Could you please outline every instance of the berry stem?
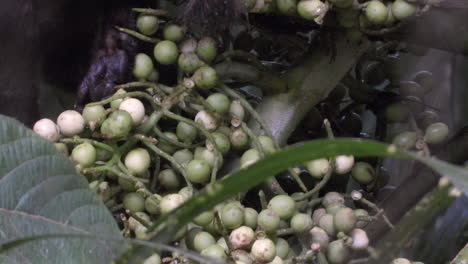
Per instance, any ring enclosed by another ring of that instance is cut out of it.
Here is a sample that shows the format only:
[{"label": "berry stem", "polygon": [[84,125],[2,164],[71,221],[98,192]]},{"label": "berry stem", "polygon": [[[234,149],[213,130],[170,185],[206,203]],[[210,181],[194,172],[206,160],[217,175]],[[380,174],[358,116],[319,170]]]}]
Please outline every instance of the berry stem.
[{"label": "berry stem", "polygon": [[133,37],[143,41],[155,44],[161,41],[159,40],[161,39],[152,38],[138,32],[130,29],[117,26],[114,27],[119,31],[123,32]]}]

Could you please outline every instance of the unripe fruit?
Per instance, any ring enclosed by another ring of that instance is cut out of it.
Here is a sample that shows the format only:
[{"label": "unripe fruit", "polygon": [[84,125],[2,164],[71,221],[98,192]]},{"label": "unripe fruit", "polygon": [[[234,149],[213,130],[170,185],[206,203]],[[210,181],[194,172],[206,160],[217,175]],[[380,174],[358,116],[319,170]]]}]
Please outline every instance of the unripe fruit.
[{"label": "unripe fruit", "polygon": [[150,15],[140,14],[137,20],[136,26],[138,30],[142,33],[146,35],[152,35],[157,32],[158,28],[159,28],[158,19],[156,16]]},{"label": "unripe fruit", "polygon": [[186,149],[182,149],[177,151],[172,155],[175,160],[180,164],[184,166],[194,159],[194,155],[193,154],[190,150]]},{"label": "unripe fruit", "polygon": [[416,11],[416,7],[414,5],[407,2],[403,0],[397,0],[393,2],[392,9],[392,13],[395,18],[401,21],[406,19],[414,15]]},{"label": "unripe fruit", "polygon": [[55,143],[54,145],[58,151],[59,153],[63,154],[63,155],[68,157],[69,153],[67,145],[63,143]]},{"label": "unripe fruit", "polygon": [[[110,103],[111,109],[119,109],[117,108],[121,105],[120,104],[123,100],[123,98],[119,98],[121,99],[116,99],[114,100]],[[119,95],[124,94],[127,92],[123,89],[119,89],[113,94],[115,95]]]},{"label": "unripe fruit", "polygon": [[70,137],[76,135],[84,131],[85,126],[85,122],[81,114],[76,111],[72,110],[66,110],[59,115],[57,119],[57,124],[62,135]]},{"label": "unripe fruit", "polygon": [[157,194],[149,196],[145,199],[145,205],[144,203],[145,209],[146,211],[151,214],[158,214],[160,211],[160,198]]},{"label": "unripe fruit", "polygon": [[336,230],[335,229],[333,215],[329,214],[325,214],[327,215],[322,216],[319,221],[318,226],[327,232],[328,235],[333,236],[336,234]]},{"label": "unripe fruit", "polygon": [[276,0],[276,5],[278,9],[279,12],[285,15],[293,15],[296,13],[297,5],[297,0]]},{"label": "unripe fruit", "polygon": [[367,249],[369,244],[369,239],[366,232],[364,230],[357,228],[355,229],[353,229],[350,235],[350,236],[352,239],[352,243],[350,247],[355,250],[358,250]]},{"label": "unripe fruit", "polygon": [[125,195],[123,199],[123,206],[124,208],[129,210],[132,212],[139,212],[144,211],[145,207],[145,200],[141,194],[133,192],[130,192]]},{"label": "unripe fruit", "polygon": [[210,177],[211,169],[209,163],[204,160],[200,160],[194,159],[187,164],[186,169],[187,176],[190,181],[194,183],[205,183],[209,181]]},{"label": "unripe fruit", "polygon": [[209,64],[217,55],[217,45],[215,40],[209,37],[204,37],[198,42],[196,50],[197,55],[204,61]]},{"label": "unripe fruit", "polygon": [[202,230],[202,229],[198,227],[193,227],[195,228],[191,228],[187,233],[185,237],[185,243],[188,249],[193,250],[195,250],[194,243],[194,239],[197,234],[203,231]]},{"label": "unripe fruit", "polygon": [[188,73],[192,73],[196,71],[199,67],[201,67],[203,63],[202,62],[195,53],[191,52],[187,52],[185,53],[181,53],[179,56],[178,61],[178,65],[180,69],[184,72]]},{"label": "unripe fruit", "polygon": [[343,203],[339,202],[334,202],[329,204],[328,204],[326,208],[326,211],[328,214],[335,215],[337,211],[345,207],[345,205]]},{"label": "unripe fruit", "polygon": [[218,77],[216,72],[212,67],[208,66],[202,66],[196,70],[192,78],[193,78],[194,82],[195,82],[196,86],[202,89],[210,89],[215,87],[218,83]]},{"label": "unripe fruit", "polygon": [[319,227],[313,227],[310,231],[311,238],[311,242],[320,244],[321,249],[324,249],[328,247],[330,238],[326,231]]},{"label": "unripe fruit", "polygon": [[253,262],[253,260],[250,254],[244,250],[233,250],[230,254],[231,258],[235,261],[235,264],[252,264]]},{"label": "unripe fruit", "polygon": [[163,37],[165,40],[169,40],[174,42],[178,42],[182,40],[184,36],[184,31],[182,27],[178,25],[172,24],[168,24],[164,27],[163,32]]},{"label": "unripe fruit", "polygon": [[84,119],[86,123],[95,122],[99,121],[104,119],[106,113],[105,108],[101,105],[96,105],[94,106],[87,106],[83,109],[82,113],[83,119]]},{"label": "unripe fruit", "polygon": [[280,220],[281,220],[279,216],[276,212],[271,209],[264,209],[266,210],[262,210],[258,216],[258,226],[267,233],[273,233],[277,231],[280,225]]},{"label": "unripe fruit", "polygon": [[234,149],[238,150],[242,150],[246,148],[249,144],[249,137],[245,131],[241,128],[237,128],[237,129],[232,130],[229,139],[230,137],[231,144]]},{"label": "unripe fruit", "polygon": [[411,264],[411,261],[407,260],[409,259],[403,258],[396,258],[398,259],[394,259],[390,264]]},{"label": "unripe fruit", "polygon": [[221,115],[222,115],[226,114],[229,110],[231,101],[229,99],[226,95],[219,93],[214,93],[212,94],[206,98],[206,102],[212,107],[215,112]]},{"label": "unripe fruit", "polygon": [[209,224],[214,218],[214,212],[212,211],[206,211],[204,212],[203,212],[194,218],[193,221],[194,223],[200,226],[204,226]]},{"label": "unripe fruit", "polygon": [[286,259],[288,255],[290,252],[290,248],[289,244],[285,239],[281,238],[276,238],[275,244],[276,254],[278,256],[283,259]]},{"label": "unripe fruit", "polygon": [[213,132],[212,135],[214,137],[215,143],[218,149],[223,155],[228,153],[231,147],[231,144],[229,138],[225,135],[221,133],[217,132]]},{"label": "unripe fruit", "polygon": [[327,11],[326,5],[324,3],[319,0],[303,0],[298,3],[297,7],[297,11],[300,16],[305,19],[309,20],[313,20],[321,15],[325,12]]},{"label": "unripe fruit", "polygon": [[375,176],[375,171],[373,167],[368,163],[364,162],[357,162],[354,166],[351,172],[352,177],[359,183],[362,184],[368,184],[372,182],[374,180]]},{"label": "unripe fruit", "polygon": [[311,216],[307,214],[300,213],[293,216],[290,223],[291,228],[293,229],[295,233],[299,234],[307,232],[313,227],[313,222]]},{"label": "unripe fruit", "polygon": [[[369,214],[366,210],[362,209],[356,209],[355,208],[354,213],[357,219],[360,217],[368,217],[369,215]],[[361,228],[365,227],[368,223],[367,221],[359,220],[358,219],[355,225],[357,228]]]},{"label": "unripe fruit", "polygon": [[132,125],[132,118],[128,112],[120,110],[114,112],[105,120],[101,126],[101,133],[107,138],[118,138],[127,136],[131,129]]},{"label": "unripe fruit", "polygon": [[187,39],[180,44],[180,49],[182,53],[195,53],[197,46],[197,42],[195,39],[191,38],[189,39]]},{"label": "unripe fruit", "polygon": [[200,124],[206,129],[209,131],[214,131],[219,125],[218,120],[209,113],[206,111],[199,111],[195,117],[195,122],[199,123]]},{"label": "unripe fruit", "polygon": [[212,258],[222,260],[226,260],[227,258],[227,256],[224,250],[220,245],[216,244],[212,245],[211,245],[203,250],[202,252],[201,250],[201,255]]},{"label": "unripe fruit", "polygon": [[275,245],[270,239],[260,239],[256,240],[252,246],[251,253],[255,261],[262,262],[267,262],[271,261],[275,258],[276,254],[276,250]]},{"label": "unripe fruit", "polygon": [[326,159],[322,158],[324,159],[318,159],[307,162],[306,165],[307,169],[311,175],[312,176],[317,179],[322,179],[326,174],[330,172],[331,168],[330,162]]},{"label": "unripe fruit", "polygon": [[152,61],[150,57],[144,53],[140,53],[135,56],[135,58],[133,72],[134,77],[138,79],[144,80],[147,79],[154,69],[154,66]]},{"label": "unripe fruit", "polygon": [[198,132],[197,128],[191,125],[184,122],[179,122],[176,128],[176,132],[177,138],[181,141],[186,143],[190,143],[194,141],[196,139]]},{"label": "unripe fruit", "polygon": [[200,232],[194,236],[194,247],[198,252],[202,252],[205,249],[212,245],[214,245],[216,244],[216,240],[214,238],[210,233],[206,232]]},{"label": "unripe fruit", "polygon": [[394,144],[399,148],[403,150],[408,150],[412,149],[415,145],[418,138],[417,134],[416,132],[406,131],[397,135],[393,140],[393,144]]},{"label": "unripe fruit", "polygon": [[124,163],[130,172],[139,175],[141,175],[147,171],[150,165],[150,160],[151,162],[150,156],[147,150],[142,148],[136,148],[127,153],[126,157],[125,155]]},{"label": "unripe fruit", "polygon": [[161,214],[166,214],[170,212],[178,207],[182,204],[183,204],[185,200],[183,196],[177,193],[175,194],[170,194],[163,196],[160,202],[160,206]]},{"label": "unripe fruit", "polygon": [[164,40],[157,43],[154,48],[154,56],[157,61],[161,64],[163,65],[167,65],[175,63],[177,60],[179,51],[178,50],[177,45],[173,42],[168,40]]},{"label": "unripe fruit", "polygon": [[143,262],[143,264],[160,264],[162,263],[161,260],[160,256],[158,254],[154,254],[152,255]]},{"label": "unripe fruit", "polygon": [[245,168],[260,160],[260,153],[255,149],[250,149],[243,153],[243,154],[241,157],[241,168]]},{"label": "unripe fruit", "polygon": [[330,264],[342,264],[346,262],[349,257],[350,253],[350,252],[348,248],[344,243],[342,240],[335,240],[330,243],[327,249],[327,258]]},{"label": "unripe fruit", "polygon": [[269,208],[276,212],[282,220],[287,220],[291,218],[294,214],[295,213],[297,208],[296,203],[290,196],[284,195],[277,195],[270,200],[268,204],[268,208]]},{"label": "unripe fruit", "polygon": [[256,229],[257,226],[258,212],[252,208],[245,208],[244,211],[244,225],[249,227],[253,229]]},{"label": "unripe fruit", "polygon": [[335,158],[335,173],[342,175],[347,173],[350,172],[354,165],[354,156],[340,155]]},{"label": "unripe fruit", "polygon": [[282,264],[284,263],[282,258],[278,257],[280,256],[275,256],[275,258],[270,262],[267,263],[270,264]]},{"label": "unripe fruit", "polygon": [[230,242],[233,249],[248,249],[255,238],[255,233],[253,229],[247,226],[242,226],[233,230],[231,233],[229,237]]},{"label": "unripe fruit", "polygon": [[40,136],[52,142],[56,142],[60,137],[60,133],[59,128],[52,120],[44,118],[38,121],[34,124],[33,131]]},{"label": "unripe fruit", "polygon": [[84,168],[89,167],[89,166],[93,165],[96,160],[96,151],[94,147],[94,146],[89,143],[84,143],[77,145],[72,151],[71,155],[71,159],[77,164]]},{"label": "unripe fruit", "polygon": [[373,24],[378,25],[382,25],[386,22],[388,14],[388,11],[386,6],[381,1],[377,0],[373,0],[367,3],[365,14],[367,19]]},{"label": "unripe fruit", "polygon": [[145,113],[145,108],[143,104],[140,100],[133,98],[128,98],[124,100],[123,100],[119,106],[119,110],[125,111],[129,113],[132,119],[132,122],[133,126],[139,125],[142,121],[144,117]]},{"label": "unripe fruit", "polygon": [[245,209],[241,208],[240,204],[235,202],[232,202],[224,206],[221,212],[221,220],[224,226],[228,229],[234,229],[239,227],[243,224],[244,218],[244,210]]},{"label": "unripe fruit", "polygon": [[[210,166],[212,169],[214,166],[215,162],[217,158],[217,156],[214,151],[209,150],[206,148],[202,147],[198,147],[195,149],[194,158],[196,160],[203,160],[207,162]],[[222,160],[218,161],[218,165],[219,167],[222,163]]]},{"label": "unripe fruit", "polygon": [[229,109],[229,113],[231,117],[242,121],[245,117],[245,110],[240,101],[236,100],[232,101]]},{"label": "unripe fruit", "polygon": [[338,210],[334,216],[334,224],[335,228],[338,232],[342,232],[347,233],[352,230],[355,226],[357,219],[355,215],[353,210],[349,208],[343,208],[339,210]]},{"label": "unripe fruit", "polygon": [[175,190],[180,187],[180,180],[179,178],[173,169],[166,169],[161,171],[158,175],[158,183],[168,190]]},{"label": "unripe fruit", "polygon": [[276,151],[274,142],[270,137],[266,136],[259,136],[258,139],[262,148],[263,152],[267,155],[275,153]]},{"label": "unripe fruit", "polygon": [[448,136],[449,132],[449,129],[447,125],[443,123],[439,122],[435,123],[428,126],[425,132],[424,139],[426,143],[431,144],[439,144],[445,141]]},{"label": "unripe fruit", "polygon": [[[172,155],[173,153],[177,151],[179,147],[175,145],[174,145],[167,140],[163,138],[161,138],[157,144],[157,147],[164,151],[165,152]],[[174,141],[177,141],[178,138],[177,138],[176,134],[175,134],[171,132],[163,132],[164,136]]]},{"label": "unripe fruit", "polygon": [[150,237],[147,232],[148,231],[146,227],[142,225],[138,225],[136,229],[134,231],[136,239],[143,240],[149,240],[150,238]]},{"label": "unripe fruit", "polygon": [[322,205],[325,207],[326,207],[332,203],[335,202],[339,202],[343,204],[344,204],[344,198],[340,193],[334,192],[330,192],[326,193],[322,201]]}]

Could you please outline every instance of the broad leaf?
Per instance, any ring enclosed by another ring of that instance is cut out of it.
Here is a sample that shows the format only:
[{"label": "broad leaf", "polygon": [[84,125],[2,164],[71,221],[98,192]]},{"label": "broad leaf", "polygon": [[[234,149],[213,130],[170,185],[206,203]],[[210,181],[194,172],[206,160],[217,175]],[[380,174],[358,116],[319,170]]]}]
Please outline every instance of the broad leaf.
[{"label": "broad leaf", "polygon": [[[0,115],[0,246],[27,237],[44,235],[52,233],[67,234],[102,234],[108,236],[120,237],[118,226],[110,213],[98,198],[89,189],[86,179],[77,173],[68,158],[58,153],[53,144],[39,137],[15,120]],[[0,248],[0,263],[108,263],[124,249],[124,244],[83,238],[72,238],[62,237],[28,241],[14,247]]]}]

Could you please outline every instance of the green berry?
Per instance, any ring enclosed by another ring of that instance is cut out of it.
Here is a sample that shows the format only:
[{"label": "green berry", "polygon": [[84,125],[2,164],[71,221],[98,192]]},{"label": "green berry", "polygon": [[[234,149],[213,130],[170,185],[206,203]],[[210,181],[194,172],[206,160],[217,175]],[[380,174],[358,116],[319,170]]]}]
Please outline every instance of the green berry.
[{"label": "green berry", "polygon": [[[158,145],[156,146],[165,152],[172,155],[173,154],[177,151],[179,147],[171,143],[163,138],[161,138],[157,144]],[[178,138],[175,133],[169,132],[164,132],[163,134],[168,138],[172,139],[170,140],[177,141],[178,139]]]},{"label": "green berry", "polygon": [[303,0],[298,3],[297,7],[297,11],[300,16],[305,19],[310,20],[314,20],[325,12],[327,11],[326,5],[322,2],[319,0]]},{"label": "green berry", "polygon": [[163,32],[163,37],[166,41],[167,40],[175,42],[178,42],[182,40],[184,36],[184,31],[182,27],[178,25],[172,24],[168,24],[164,27]]},{"label": "green berry", "polygon": [[71,159],[77,164],[84,168],[89,167],[89,166],[93,165],[96,160],[96,151],[94,147],[94,146],[89,143],[84,143],[77,145],[72,151],[71,155]]},{"label": "green berry", "polygon": [[217,147],[220,152],[224,155],[228,153],[230,151],[231,145],[229,138],[225,135],[221,133],[217,132],[213,132],[212,135],[213,136]]},{"label": "green berry", "polygon": [[285,239],[281,238],[277,238],[275,242],[276,255],[283,259],[286,259],[290,251],[290,247],[288,242]]},{"label": "green berry", "polygon": [[290,196],[284,195],[277,195],[270,200],[268,204],[268,207],[276,212],[282,220],[287,220],[291,218],[294,214],[295,213],[297,208],[296,203]]},{"label": "green berry", "polygon": [[83,119],[84,119],[86,123],[95,122],[99,121],[104,119],[106,114],[105,108],[101,105],[97,105],[93,106],[85,106],[82,113]]},{"label": "green berry", "polygon": [[241,157],[241,167],[244,168],[245,168],[260,160],[260,153],[255,149],[248,149]]},{"label": "green berry", "polygon": [[145,200],[144,206],[146,211],[151,214],[158,214],[160,211],[160,197],[157,195],[150,195],[152,196],[148,196]]},{"label": "green berry", "polygon": [[231,144],[234,149],[238,150],[242,150],[246,148],[249,144],[249,137],[245,131],[241,128],[237,128],[233,130],[232,130],[229,139],[230,137]]},{"label": "green berry", "polygon": [[176,190],[180,187],[181,183],[179,177],[175,172],[173,169],[166,169],[161,171],[158,175],[158,183],[166,189],[169,190]]},{"label": "green berry", "polygon": [[194,159],[194,154],[188,149],[184,149],[176,151],[173,155],[172,155],[175,160],[180,164],[184,166]]},{"label": "green berry", "polygon": [[210,177],[211,169],[209,163],[204,160],[200,160],[194,159],[187,164],[186,169],[187,176],[190,181],[194,183],[205,183],[209,181]]},{"label": "green berry", "polygon": [[125,155],[124,163],[127,168],[130,172],[135,174],[140,175],[144,174],[148,169],[149,168],[151,159],[149,154],[147,150],[142,148],[136,148],[127,153],[126,157]]},{"label": "green berry", "polygon": [[101,133],[107,138],[119,138],[127,136],[130,131],[132,127],[132,118],[130,114],[126,111],[119,110],[114,112],[105,120],[101,126]]},{"label": "green berry", "polygon": [[178,62],[179,69],[180,69],[184,72],[188,73],[192,73],[194,72],[203,65],[203,63],[194,52],[186,52],[186,53],[182,53],[179,55]]},{"label": "green berry", "polygon": [[156,16],[150,15],[140,14],[137,20],[137,24],[136,25],[138,30],[142,33],[146,35],[152,35],[157,32],[158,28],[159,28],[158,19]]},{"label": "green berry", "polygon": [[[125,191],[129,192],[133,192],[137,190],[136,189],[135,182],[131,179],[126,178],[122,177],[118,177],[118,183],[121,188]],[[117,177],[116,175],[115,177]]]},{"label": "green berry", "polygon": [[362,184],[368,184],[372,182],[374,180],[375,176],[375,171],[373,167],[368,163],[364,162],[357,162],[354,166],[351,172],[352,177],[359,183]]},{"label": "green berry", "polygon": [[317,179],[321,179],[328,173],[332,170],[330,163],[328,159],[319,159],[310,161],[306,163],[307,170],[308,170],[311,175],[312,176]]},{"label": "green berry", "polygon": [[[54,143],[55,148],[57,149],[59,153],[63,154],[63,155],[68,157],[69,153],[67,145],[63,143]],[[98,152],[98,150],[100,149],[96,149],[97,154]],[[97,160],[99,160],[98,157]]]},{"label": "green berry", "polygon": [[245,111],[245,110],[240,101],[236,100],[235,100],[233,101],[232,101],[229,109],[229,113],[231,117],[239,120],[243,120],[244,119],[246,114]]},{"label": "green berry", "polygon": [[311,216],[307,214],[300,213],[295,215],[291,218],[290,226],[294,231],[294,232],[298,234],[308,232],[313,226],[313,222]]},{"label": "green berry", "polygon": [[145,208],[145,200],[141,194],[133,192],[130,192],[125,195],[123,199],[123,206],[124,208],[129,210],[132,212],[140,212],[144,210]]},{"label": "green berry", "polygon": [[[115,109],[114,110],[119,108],[120,104],[123,100],[123,98],[119,98],[121,99],[116,99],[114,100],[110,103],[111,109]],[[123,89],[118,89],[116,93],[113,95],[121,95],[126,93],[127,92]]]},{"label": "green berry", "polygon": [[221,212],[221,220],[224,226],[228,229],[234,229],[239,227],[243,224],[244,218],[244,210],[239,204],[235,202],[232,202],[224,206]]},{"label": "green berry", "polygon": [[276,5],[278,9],[279,12],[285,15],[292,15],[296,14],[297,4],[297,0],[276,0]]},{"label": "green berry", "polygon": [[326,214],[320,218],[318,225],[321,228],[330,236],[334,236],[336,233],[336,231],[334,225],[334,219],[333,215],[329,214]]},{"label": "green berry", "polygon": [[349,208],[340,208],[342,209],[338,210],[334,216],[334,221],[335,229],[339,232],[349,233],[355,226],[357,219],[355,215],[353,210]]},{"label": "green berry", "polygon": [[197,87],[198,87],[202,89],[210,89],[215,87],[218,83],[218,76],[216,72],[212,67],[208,66],[202,66],[196,70],[193,76],[193,79]]},{"label": "green berry", "polygon": [[412,149],[415,145],[418,138],[417,134],[416,132],[406,131],[397,135],[393,140],[393,144],[394,144],[399,148],[404,150],[408,150]]},{"label": "green berry", "polygon": [[244,211],[244,225],[249,227],[253,229],[256,229],[257,225],[258,213],[255,209],[251,208],[245,208]]},{"label": "green berry", "polygon": [[341,209],[345,207],[345,205],[343,203],[339,202],[332,202],[326,206],[326,212],[329,214],[334,215]]},{"label": "green berry", "polygon": [[184,122],[179,122],[176,128],[176,134],[178,139],[183,142],[189,143],[193,142],[196,138],[198,134],[198,129],[193,126]]},{"label": "green berry", "polygon": [[367,3],[369,4],[366,7],[365,15],[369,22],[376,25],[382,25],[386,22],[388,14],[388,12],[387,8],[384,3],[383,3],[379,0],[373,0]]},{"label": "green berry", "polygon": [[439,122],[435,123],[428,126],[425,132],[424,139],[428,144],[439,144],[445,141],[447,138],[449,134],[449,129],[447,125],[443,123]]},{"label": "green berry", "polygon": [[281,220],[277,212],[276,212],[271,209],[263,209],[258,216],[258,226],[267,233],[273,233],[277,231],[280,226],[280,220]]},{"label": "green berry", "polygon": [[154,69],[154,66],[152,61],[150,57],[144,53],[140,53],[135,56],[135,58],[133,72],[134,77],[138,79],[144,80],[147,79]]},{"label": "green berry", "polygon": [[[356,209],[355,208],[354,213],[357,219],[360,217],[368,217],[369,215],[369,214],[366,210],[362,209]],[[368,222],[367,221],[357,220],[356,224],[354,225],[358,228],[362,228],[366,226]]]},{"label": "green berry", "polygon": [[198,227],[192,227],[187,233],[185,237],[185,243],[188,249],[193,250],[195,250],[194,243],[195,236],[199,233],[202,232],[202,229]]},{"label": "green berry", "polygon": [[330,264],[341,264],[345,263],[348,259],[350,254],[350,250],[349,249],[342,240],[335,240],[330,243],[327,249],[327,258]]},{"label": "green berry", "polygon": [[[198,147],[195,149],[194,158],[196,160],[203,160],[207,162],[210,166],[212,168],[213,168],[216,160],[217,160],[217,156],[215,152],[208,149],[204,147]],[[222,164],[222,160],[221,159],[218,163],[218,167],[219,166]]]},{"label": "green berry", "polygon": [[205,37],[198,41],[198,42],[196,50],[196,53],[199,57],[200,58],[207,63],[210,63],[217,55],[217,45],[215,40],[209,37]]},{"label": "green berry", "polygon": [[226,95],[219,93],[214,93],[212,94],[206,98],[206,102],[212,107],[215,112],[221,115],[222,115],[226,114],[229,110],[231,101],[229,99]]},{"label": "green berry", "polygon": [[223,260],[227,260],[228,257],[227,256],[224,250],[220,245],[216,244],[209,246],[202,251],[201,250],[201,255],[215,259]]},{"label": "green berry", "polygon": [[266,155],[269,155],[275,153],[276,151],[275,143],[274,142],[270,137],[266,136],[260,136],[258,137],[258,141],[259,141],[263,151]]},{"label": "green berry", "polygon": [[210,233],[206,232],[199,232],[199,233],[195,235],[193,243],[195,251],[201,252],[205,249],[212,245],[214,245],[216,244],[216,240],[215,239]]},{"label": "green berry", "polygon": [[193,222],[198,225],[201,226],[205,226],[209,224],[214,218],[214,212],[212,211],[206,211],[204,212],[203,212],[193,219]]},{"label": "green berry", "polygon": [[168,40],[164,40],[157,43],[154,48],[154,56],[157,61],[161,64],[163,65],[167,65],[175,63],[177,60],[179,53],[177,46],[174,42]]},{"label": "green berry", "polygon": [[401,21],[406,19],[414,15],[416,11],[416,7],[414,5],[403,0],[397,0],[393,2],[392,9],[392,13],[395,18]]}]

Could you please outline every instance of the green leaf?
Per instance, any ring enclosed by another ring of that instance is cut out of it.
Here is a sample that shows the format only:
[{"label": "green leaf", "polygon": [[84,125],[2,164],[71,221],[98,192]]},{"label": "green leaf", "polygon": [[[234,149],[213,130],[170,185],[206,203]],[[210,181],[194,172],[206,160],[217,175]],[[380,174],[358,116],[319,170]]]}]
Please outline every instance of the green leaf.
[{"label": "green leaf", "polygon": [[310,141],[298,146],[290,147],[286,148],[282,151],[274,154],[254,164],[249,168],[241,170],[213,185],[207,186],[204,191],[200,193],[186,203],[171,214],[161,218],[154,227],[158,232],[158,241],[166,240],[178,229],[192,220],[197,215],[202,212],[212,208],[217,204],[233,196],[242,191],[247,190],[259,184],[269,177],[287,168],[304,162],[310,160],[325,157],[333,157],[337,155],[372,156],[382,156],[400,158],[411,158],[419,160],[441,174],[447,176],[464,191],[468,194],[468,171],[464,169],[433,158],[425,158],[411,154],[404,153],[397,151],[395,147],[369,140],[353,139],[346,139],[342,138],[331,140],[318,140]]},{"label": "green leaf", "polygon": [[[77,174],[73,166],[67,158],[59,153],[51,143],[41,138],[15,120],[0,115],[0,246],[27,237],[45,235],[52,233],[69,234],[103,234],[110,236],[121,237],[118,226],[110,213],[96,195],[89,190],[87,180],[81,175]],[[63,237],[28,241],[20,243],[13,247],[0,248],[0,263],[108,263],[124,249],[125,243],[112,243],[91,239]]]}]

